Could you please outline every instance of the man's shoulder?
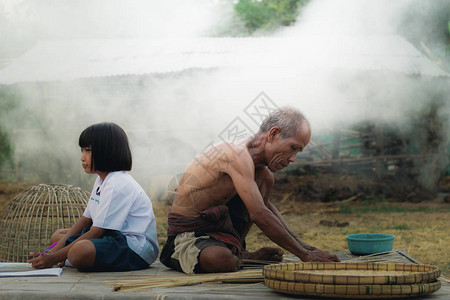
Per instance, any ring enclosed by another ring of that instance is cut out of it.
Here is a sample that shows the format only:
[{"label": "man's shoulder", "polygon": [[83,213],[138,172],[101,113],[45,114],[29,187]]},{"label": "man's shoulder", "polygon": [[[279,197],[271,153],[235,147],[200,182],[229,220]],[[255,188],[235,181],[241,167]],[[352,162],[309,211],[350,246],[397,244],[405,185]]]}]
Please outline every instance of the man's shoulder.
[{"label": "man's shoulder", "polygon": [[217,171],[227,173],[231,170],[248,170],[254,173],[254,163],[248,149],[245,144],[235,144],[223,141],[215,144],[210,144],[207,148],[196,156],[188,168],[190,172],[194,172],[199,168],[207,168],[209,173]]},{"label": "man's shoulder", "polygon": [[211,147],[214,147],[224,153],[236,156],[240,156],[245,157],[250,156],[249,153],[247,146],[244,144],[237,144],[225,141],[212,145],[214,146]]},{"label": "man's shoulder", "polygon": [[250,166],[254,169],[254,164],[252,158],[246,145],[244,144],[236,144],[228,142],[222,142],[218,144],[217,145],[223,154],[224,159],[226,159],[230,162],[232,162],[240,164],[244,164]]}]

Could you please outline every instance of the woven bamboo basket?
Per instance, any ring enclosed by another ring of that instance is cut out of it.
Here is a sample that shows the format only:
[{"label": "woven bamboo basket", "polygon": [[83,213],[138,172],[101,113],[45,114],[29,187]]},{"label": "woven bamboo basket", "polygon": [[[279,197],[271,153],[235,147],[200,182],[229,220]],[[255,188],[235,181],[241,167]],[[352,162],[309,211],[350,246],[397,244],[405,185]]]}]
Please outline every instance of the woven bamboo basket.
[{"label": "woven bamboo basket", "polygon": [[4,213],[0,222],[0,261],[15,262],[27,262],[29,259],[29,252],[36,252],[43,251],[49,244],[51,235],[58,229],[65,228],[69,228],[82,216],[85,207],[89,199],[90,193],[81,188],[68,185],[44,184],[41,184],[31,187],[16,196],[8,205]]},{"label": "woven bamboo basket", "polygon": [[312,263],[285,263],[265,266],[263,272],[265,285],[271,288],[284,293],[314,296],[352,298],[399,298],[417,296],[432,293],[440,288],[440,282],[436,280],[440,275],[440,271],[436,266],[413,264],[391,263]]},{"label": "woven bamboo basket", "polygon": [[289,294],[336,298],[348,298],[369,299],[392,298],[402,298],[422,296],[433,293],[441,287],[440,281],[429,283],[398,285],[333,285],[306,283],[299,283],[295,282],[265,279],[264,284],[268,287],[280,292]]}]

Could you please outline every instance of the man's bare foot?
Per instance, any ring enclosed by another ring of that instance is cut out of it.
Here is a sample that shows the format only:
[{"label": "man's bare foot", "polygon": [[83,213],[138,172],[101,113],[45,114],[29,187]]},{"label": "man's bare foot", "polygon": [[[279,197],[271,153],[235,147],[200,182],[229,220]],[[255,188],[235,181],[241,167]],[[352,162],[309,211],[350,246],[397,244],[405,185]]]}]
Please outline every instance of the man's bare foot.
[{"label": "man's bare foot", "polygon": [[282,249],[274,247],[264,247],[254,252],[242,252],[241,257],[241,259],[247,259],[262,260],[275,261],[279,262],[283,260],[283,256],[284,252]]}]

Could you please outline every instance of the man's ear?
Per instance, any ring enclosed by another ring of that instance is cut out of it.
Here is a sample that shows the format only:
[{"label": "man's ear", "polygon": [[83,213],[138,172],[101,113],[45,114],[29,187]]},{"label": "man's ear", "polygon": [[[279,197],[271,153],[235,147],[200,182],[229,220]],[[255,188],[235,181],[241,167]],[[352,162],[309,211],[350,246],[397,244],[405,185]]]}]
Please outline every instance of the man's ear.
[{"label": "man's ear", "polygon": [[276,138],[281,132],[281,129],[277,126],[275,126],[271,128],[268,133],[268,142],[273,142]]}]

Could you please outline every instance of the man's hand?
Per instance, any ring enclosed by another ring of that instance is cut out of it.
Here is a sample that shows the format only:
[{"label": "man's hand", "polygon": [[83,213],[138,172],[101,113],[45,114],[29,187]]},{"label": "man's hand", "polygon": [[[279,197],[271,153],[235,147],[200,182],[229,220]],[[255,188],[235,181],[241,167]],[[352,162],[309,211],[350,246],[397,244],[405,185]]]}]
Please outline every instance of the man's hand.
[{"label": "man's hand", "polygon": [[246,259],[264,260],[271,261],[280,262],[283,260],[283,256],[284,252],[282,249],[275,247],[264,247],[254,252],[242,251],[241,254],[241,258]]},{"label": "man's hand", "polygon": [[317,249],[310,251],[307,257],[302,261],[321,262],[340,262],[339,258],[335,255],[328,252]]},{"label": "man's hand", "polygon": [[29,263],[31,263],[32,267],[39,269],[49,268],[53,267],[56,263],[58,263],[57,259],[55,260],[56,257],[53,254],[47,253],[41,256],[38,256],[42,253],[36,252],[32,252],[34,253],[30,253],[30,254],[33,258],[29,260]]}]

